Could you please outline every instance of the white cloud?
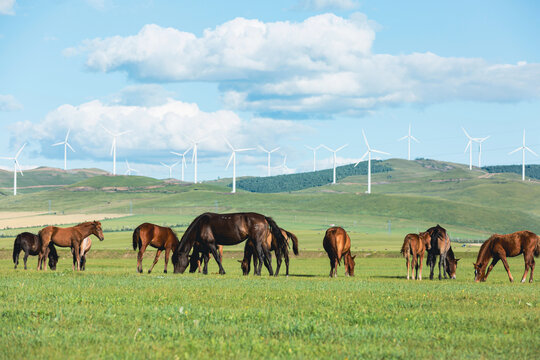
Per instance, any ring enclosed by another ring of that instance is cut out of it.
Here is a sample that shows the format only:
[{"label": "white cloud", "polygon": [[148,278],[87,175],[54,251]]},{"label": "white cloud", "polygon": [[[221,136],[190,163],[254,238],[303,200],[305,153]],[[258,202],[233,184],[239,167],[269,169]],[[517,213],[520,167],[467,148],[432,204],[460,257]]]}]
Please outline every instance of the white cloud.
[{"label": "white cloud", "polygon": [[316,11],[327,10],[352,10],[358,8],[359,6],[358,2],[351,0],[301,0],[297,2],[296,8],[306,10],[312,10]]},{"label": "white cloud", "polygon": [[0,0],[0,14],[5,15],[15,15],[14,7],[15,5],[15,0]]},{"label": "white cloud", "polygon": [[339,113],[356,114],[387,106],[394,106],[407,103],[426,104],[458,100],[507,102],[540,98],[540,64],[520,62],[516,65],[506,64],[490,64],[482,59],[442,57],[429,52],[395,55],[372,53],[376,25],[363,14],[355,13],[346,19],[329,13],[311,17],[299,23],[285,22],[266,23],[256,20],[238,18],[204,31],[202,36],[156,25],[145,25],[137,35],[125,37],[118,36],[102,39],[87,40],[79,47],[64,50],[67,56],[82,52],[87,54],[87,66],[93,70],[106,72],[123,71],[136,80],[169,82],[198,81],[218,82],[226,109],[247,110],[273,117],[295,114],[321,116],[329,116]]},{"label": "white cloud", "polygon": [[78,105],[65,104],[52,111],[40,123],[22,122],[13,125],[13,138],[41,144],[41,156],[53,158],[61,155],[57,148],[52,148],[51,144],[64,138],[67,128],[71,129],[70,142],[76,151],[71,157],[99,159],[108,158],[112,139],[100,126],[104,126],[113,132],[132,131],[118,138],[118,153],[120,158],[130,153],[130,158],[136,158],[138,162],[154,161],[157,155],[167,154],[170,158],[169,150],[184,150],[191,146],[189,138],[206,138],[199,146],[201,153],[225,155],[229,150],[222,136],[226,136],[236,147],[253,147],[260,143],[273,143],[276,138],[289,139],[296,133],[304,131],[306,127],[290,121],[259,118],[244,120],[232,111],[224,110],[213,112],[204,112],[195,104],[168,99],[164,104],[149,106],[131,106],[106,103],[96,100]]},{"label": "white cloud", "polygon": [[0,111],[13,111],[22,110],[23,106],[19,103],[13,95],[4,95],[0,94]]}]

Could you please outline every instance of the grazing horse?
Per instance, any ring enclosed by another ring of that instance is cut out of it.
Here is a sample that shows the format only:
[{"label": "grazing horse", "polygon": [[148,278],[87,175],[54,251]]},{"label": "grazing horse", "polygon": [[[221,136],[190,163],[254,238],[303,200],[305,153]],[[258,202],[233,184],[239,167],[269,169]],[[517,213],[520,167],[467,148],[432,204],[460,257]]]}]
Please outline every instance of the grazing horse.
[{"label": "grazing horse", "polygon": [[[261,271],[262,263],[258,262],[257,257],[254,255],[255,251],[255,247],[252,241],[248,240],[246,243],[244,251],[244,257],[242,261],[238,260],[241,264],[241,268],[243,272],[243,275],[248,275],[250,271],[251,258],[253,255],[254,272],[256,273]],[[293,244],[293,251],[295,255],[299,255],[298,248],[298,239],[294,234],[283,229],[279,229],[286,240],[286,245],[281,250],[281,255],[285,258],[286,270],[286,276],[289,276],[289,255],[288,251],[289,239]],[[277,247],[279,246],[276,238],[271,233],[267,238],[267,246],[270,245],[271,251],[276,251]],[[281,256],[276,256],[277,265],[275,275],[278,276],[281,264]]]},{"label": "grazing horse", "polygon": [[[416,271],[416,278],[422,281],[422,274],[423,258],[426,248],[428,252],[431,247],[431,235],[427,232],[422,232],[418,234],[409,233],[405,236],[402,248],[400,253],[406,258],[407,274],[407,278],[409,281],[409,264],[410,266],[410,270],[412,273],[412,279],[415,280],[415,269]],[[412,255],[412,261],[409,260],[409,255]]]},{"label": "grazing horse", "polygon": [[88,222],[84,222],[72,227],[63,228],[52,226],[48,226],[39,231],[38,235],[42,241],[42,245],[38,262],[38,270],[41,269],[45,258],[47,257],[49,244],[52,243],[61,247],[71,247],[75,252],[77,263],[77,270],[81,270],[80,255],[81,243],[87,236],[94,235],[103,241],[104,239],[101,223],[98,221],[90,221]]},{"label": "grazing horse", "polygon": [[[92,242],[90,237],[86,237],[81,243],[80,252],[81,266],[81,270],[85,271],[86,255],[89,251],[91,247]],[[72,269],[75,270],[75,267],[77,263],[75,251],[72,247],[73,262]]]},{"label": "grazing horse", "polygon": [[[205,275],[207,272],[207,268],[209,260],[209,251],[203,252],[201,248],[197,243],[193,247],[193,252],[190,256],[190,268],[189,273],[193,273],[198,270],[199,273],[201,273],[201,270],[205,269],[204,271]],[[217,246],[220,259],[220,261],[223,261],[223,248],[222,244]],[[201,263],[203,266],[202,268]]]},{"label": "grazing horse", "polygon": [[430,280],[433,280],[434,270],[437,255],[439,258],[439,280],[443,279],[441,275],[442,273],[446,279],[447,277],[446,271],[441,271],[441,264],[444,270],[446,269],[447,257],[447,253],[450,247],[450,239],[448,235],[446,230],[437,223],[437,226],[430,228],[426,231],[430,234],[431,238],[431,247],[429,251],[428,249],[427,265],[430,266]]},{"label": "grazing horse", "polygon": [[457,259],[455,258],[454,253],[451,247],[448,250],[446,257],[446,266],[445,268],[446,272],[451,279],[455,279],[456,277],[456,273],[458,261],[461,259]]},{"label": "grazing horse", "polygon": [[[225,274],[217,249],[217,245],[234,245],[249,239],[255,243],[255,253],[259,258],[260,262],[264,262],[271,276],[273,273],[270,251],[266,241],[269,231],[276,237],[279,244],[284,244],[286,241],[274,220],[269,217],[255,213],[233,213],[227,214],[205,213],[198,216],[189,226],[183,235],[179,245],[173,254],[172,259],[174,266],[174,273],[183,273],[187,267],[189,260],[189,253],[195,244],[206,256],[211,252],[219,267],[219,274]],[[278,246],[278,253],[282,246]]]},{"label": "grazing horse", "polygon": [[[13,261],[15,265],[15,270],[19,262],[19,255],[21,250],[25,252],[24,259],[24,269],[27,270],[27,259],[29,255],[33,256],[38,255],[41,249],[41,242],[39,236],[28,232],[23,232],[17,236],[14,242],[13,257]],[[56,249],[53,244],[49,244],[48,265],[51,270],[56,270],[56,266],[59,257],[57,253]]]},{"label": "grazing horse", "polygon": [[137,272],[143,273],[142,264],[143,255],[148,245],[149,245],[157,249],[156,255],[153,263],[151,267],[148,271],[150,274],[158,260],[162,251],[165,250],[165,262],[164,273],[167,273],[167,267],[171,250],[174,252],[178,246],[179,242],[178,238],[175,233],[171,228],[148,223],[143,223],[134,230],[132,238],[133,248],[135,250],[139,249],[137,260]]},{"label": "grazing horse", "polygon": [[[510,282],[513,282],[513,278],[510,272],[509,266],[506,258],[518,256],[523,253],[525,264],[525,270],[521,282],[525,282],[529,268],[531,270],[529,282],[533,283],[533,274],[535,266],[535,262],[534,257],[540,256],[540,237],[529,231],[519,231],[509,234],[503,235],[495,234],[483,243],[479,251],[476,263],[473,263],[475,270],[475,281],[477,282],[486,280],[490,272],[498,261],[501,260],[508,274]],[[491,258],[493,259],[486,273],[485,272],[488,263]]]},{"label": "grazing horse", "polygon": [[356,255],[352,257],[350,250],[351,244],[350,237],[344,229],[340,227],[332,227],[327,230],[323,240],[323,246],[327,253],[330,260],[330,277],[337,277],[337,268],[343,257],[346,269],[345,276],[354,276],[355,259]]}]

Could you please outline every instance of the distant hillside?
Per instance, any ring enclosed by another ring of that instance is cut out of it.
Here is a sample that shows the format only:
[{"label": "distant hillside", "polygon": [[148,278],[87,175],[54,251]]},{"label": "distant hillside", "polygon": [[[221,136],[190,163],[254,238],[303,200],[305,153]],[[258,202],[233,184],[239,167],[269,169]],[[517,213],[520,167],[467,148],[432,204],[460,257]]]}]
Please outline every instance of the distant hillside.
[{"label": "distant hillside", "polygon": [[[496,165],[492,166],[486,166],[481,168],[490,173],[511,173],[522,174],[522,165]],[[536,179],[540,179],[540,165],[525,165],[525,172],[526,176],[532,178]]]},{"label": "distant hillside", "polygon": [[[17,177],[18,192],[25,193],[39,191],[49,188],[59,187],[72,184],[96,176],[109,174],[107,172],[99,169],[82,169],[64,170],[56,168],[43,167],[24,171],[22,177],[19,173]],[[0,192],[6,194],[10,194],[13,186],[13,173],[9,171],[0,170]]]},{"label": "distant hillside", "polygon": [[[264,177],[257,177],[242,179],[237,182],[237,187],[247,191],[261,193],[273,193],[295,191],[326,185],[332,182],[333,178],[333,169],[320,170],[320,171],[301,173]],[[353,164],[336,167],[336,177],[338,181],[347,177],[357,175],[367,175],[367,161],[360,163],[355,168]],[[381,161],[372,161],[372,173],[377,173],[388,172],[392,170],[391,166],[385,164]]]}]

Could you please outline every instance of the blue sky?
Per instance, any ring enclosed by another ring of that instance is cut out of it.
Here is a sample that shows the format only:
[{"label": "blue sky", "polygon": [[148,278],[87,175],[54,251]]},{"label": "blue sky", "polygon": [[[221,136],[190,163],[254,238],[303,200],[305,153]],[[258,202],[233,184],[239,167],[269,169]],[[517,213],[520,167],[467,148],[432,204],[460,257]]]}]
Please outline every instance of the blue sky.
[{"label": "blue sky", "polygon": [[[112,0],[48,1],[0,0],[0,156],[11,156],[23,142],[29,142],[20,159],[21,166],[63,166],[63,149],[50,145],[63,139],[68,128],[75,153],[68,153],[68,168],[97,167],[111,171],[112,164],[109,152],[112,139],[100,126],[116,131],[132,131],[118,139],[118,173],[125,172],[124,159],[145,176],[168,177],[168,170],[158,163],[177,161],[169,151],[182,152],[189,147],[189,138],[205,138],[199,148],[199,178],[231,177],[232,169],[224,170],[229,154],[223,135],[236,147],[282,147],[273,155],[272,164],[276,167],[287,153],[287,166],[297,172],[312,169],[312,153],[304,147],[323,143],[332,148],[350,144],[337,155],[341,164],[357,160],[367,151],[360,132],[364,129],[373,148],[391,153],[391,157],[406,158],[406,143],[396,140],[406,134],[410,122],[419,144],[413,144],[412,156],[467,163],[469,154],[463,154],[467,143],[462,126],[474,137],[492,136],[483,144],[482,164],[519,164],[521,156],[507,154],[520,145],[523,128],[527,129],[527,145],[540,154],[540,25],[537,20],[540,8],[537,1],[374,1],[328,0],[275,1],[120,1]],[[266,175],[266,155],[258,150],[239,154],[238,175]],[[319,150],[317,168],[330,167],[330,152]],[[193,167],[188,163],[185,180],[192,180]],[[176,167],[173,176],[180,178],[180,167]],[[478,149],[475,145],[473,157],[476,163]],[[528,162],[540,162],[530,155]],[[11,165],[2,159],[0,167]]]}]

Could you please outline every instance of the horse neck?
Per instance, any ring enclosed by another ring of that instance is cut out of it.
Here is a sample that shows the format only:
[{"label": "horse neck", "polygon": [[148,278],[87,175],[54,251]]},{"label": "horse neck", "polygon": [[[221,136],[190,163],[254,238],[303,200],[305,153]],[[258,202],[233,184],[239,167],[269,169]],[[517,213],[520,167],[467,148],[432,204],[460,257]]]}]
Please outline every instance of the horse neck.
[{"label": "horse neck", "polygon": [[89,223],[85,223],[75,226],[75,227],[79,232],[82,236],[82,240],[87,237],[88,237],[93,234],[93,225]]},{"label": "horse neck", "polygon": [[482,245],[479,251],[477,258],[476,264],[480,263],[482,264],[481,269],[482,271],[487,265],[492,256],[491,252],[492,238],[490,238]]}]

